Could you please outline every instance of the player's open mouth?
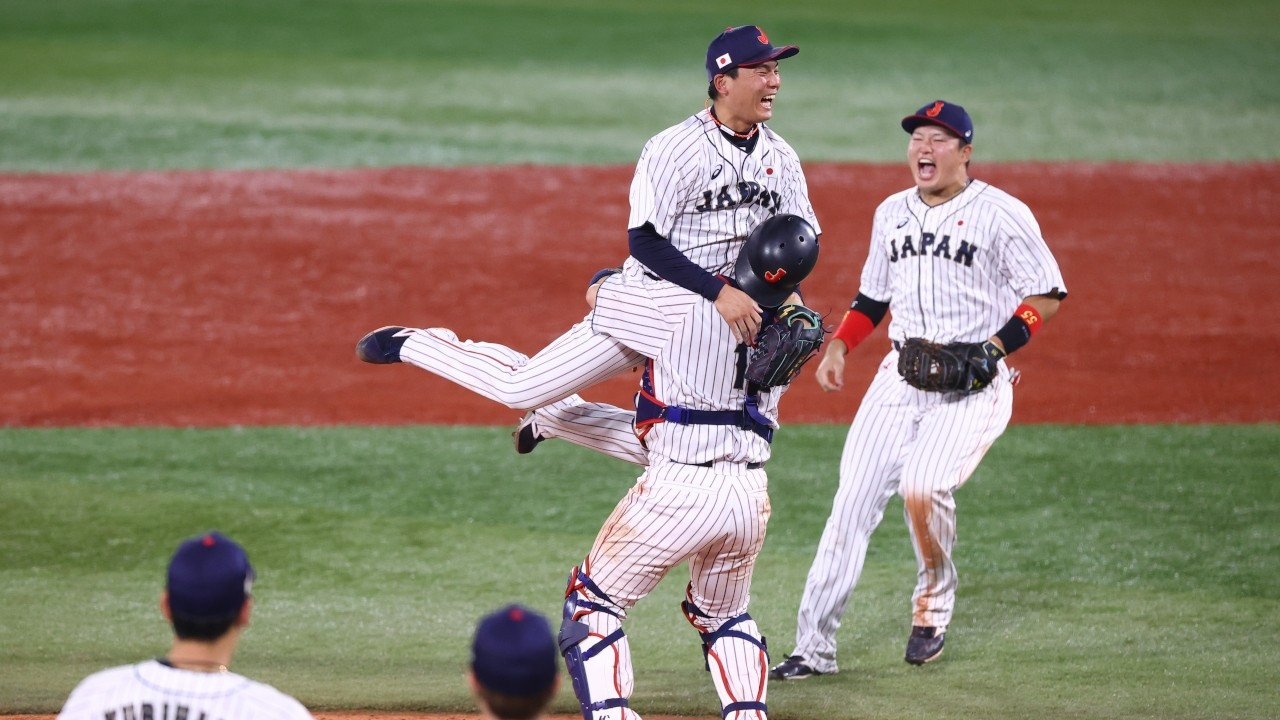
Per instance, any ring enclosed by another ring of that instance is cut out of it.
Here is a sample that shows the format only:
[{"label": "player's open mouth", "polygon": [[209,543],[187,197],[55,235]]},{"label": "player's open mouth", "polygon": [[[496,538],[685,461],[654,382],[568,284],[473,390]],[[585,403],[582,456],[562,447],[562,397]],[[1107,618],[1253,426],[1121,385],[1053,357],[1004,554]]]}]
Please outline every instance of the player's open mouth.
[{"label": "player's open mouth", "polygon": [[917,173],[921,180],[930,180],[935,176],[937,169],[931,160],[918,160],[917,167]]},{"label": "player's open mouth", "polygon": [[765,108],[771,110],[776,95],[770,95],[762,98],[761,103]]}]

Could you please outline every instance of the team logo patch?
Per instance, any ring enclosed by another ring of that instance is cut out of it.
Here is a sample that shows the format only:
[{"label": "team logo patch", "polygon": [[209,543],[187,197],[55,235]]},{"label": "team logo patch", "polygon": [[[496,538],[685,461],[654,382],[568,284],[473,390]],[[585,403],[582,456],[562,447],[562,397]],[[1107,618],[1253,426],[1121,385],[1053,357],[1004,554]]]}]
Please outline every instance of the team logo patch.
[{"label": "team logo patch", "polygon": [[937,117],[943,108],[945,104],[941,101],[936,101],[933,107],[926,111],[927,116],[932,118]]},{"label": "team logo patch", "polygon": [[730,64],[732,61],[731,57],[729,53],[726,53],[716,58],[716,63],[718,67],[723,68]]},{"label": "team logo patch", "polygon": [[763,275],[766,282],[775,283],[779,281],[788,274],[784,268],[780,268],[775,271],[766,271]]}]

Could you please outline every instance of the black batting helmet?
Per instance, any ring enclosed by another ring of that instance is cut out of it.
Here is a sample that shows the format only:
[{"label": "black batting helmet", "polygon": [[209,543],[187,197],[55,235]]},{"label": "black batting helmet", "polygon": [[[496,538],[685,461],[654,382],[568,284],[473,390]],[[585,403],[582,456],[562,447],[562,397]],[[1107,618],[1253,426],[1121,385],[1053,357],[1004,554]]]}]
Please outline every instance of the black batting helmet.
[{"label": "black batting helmet", "polygon": [[813,226],[801,217],[790,214],[778,214],[764,221],[749,234],[737,260],[734,272],[734,279],[738,287],[763,306],[774,307],[781,305],[815,266],[819,251],[819,242]]}]

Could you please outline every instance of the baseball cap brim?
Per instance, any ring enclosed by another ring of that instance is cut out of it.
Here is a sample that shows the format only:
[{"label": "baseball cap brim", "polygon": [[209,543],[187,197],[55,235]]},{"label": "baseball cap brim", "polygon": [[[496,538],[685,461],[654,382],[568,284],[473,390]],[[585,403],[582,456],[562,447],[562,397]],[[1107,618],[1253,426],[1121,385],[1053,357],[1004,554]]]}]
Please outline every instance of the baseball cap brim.
[{"label": "baseball cap brim", "polygon": [[799,46],[782,46],[784,47],[775,48],[773,52],[764,57],[738,64],[737,67],[748,68],[755,67],[766,62],[784,59],[791,57],[799,53]]},{"label": "baseball cap brim", "polygon": [[909,133],[915,132],[913,131],[923,125],[931,125],[941,127],[949,131],[962,140],[968,141],[964,133],[953,126],[936,118],[933,118],[922,115],[911,115],[902,119],[901,124],[904,130]]}]

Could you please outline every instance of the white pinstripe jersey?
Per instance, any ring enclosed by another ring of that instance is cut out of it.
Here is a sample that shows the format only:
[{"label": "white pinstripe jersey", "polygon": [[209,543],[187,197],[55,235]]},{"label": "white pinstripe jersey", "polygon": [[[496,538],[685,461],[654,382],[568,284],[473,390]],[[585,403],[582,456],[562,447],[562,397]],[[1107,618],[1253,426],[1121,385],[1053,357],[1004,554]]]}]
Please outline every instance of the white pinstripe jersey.
[{"label": "white pinstripe jersey", "polygon": [[58,720],[236,720],[246,718],[266,720],[309,720],[313,717],[297,700],[267,685],[234,673],[207,673],[171,668],[155,660],[104,670],[87,677],[72,692],[58,716]]},{"label": "white pinstripe jersey", "polygon": [[[807,185],[796,153],[783,139],[762,123],[754,149],[748,154],[733,144],[719,129],[708,110],[704,110],[651,138],[643,148],[630,189],[630,213],[627,228],[637,228],[649,223],[692,262],[715,274],[731,270],[747,234],[765,219],[779,212],[798,215],[812,224],[816,232],[821,232],[809,199]],[[633,257],[627,262],[639,264]]]},{"label": "white pinstripe jersey", "polygon": [[[745,381],[740,376],[745,369],[746,349],[734,340],[730,329],[711,303],[699,299],[689,305],[689,311],[674,324],[672,337],[657,354],[650,370],[655,397],[664,404],[699,410],[740,410],[746,399]],[[729,425],[685,425],[663,422],[655,424],[645,438],[651,457],[660,457],[683,463],[699,463],[707,461],[764,462],[770,458],[770,444],[754,432]],[[759,393],[759,408],[776,426],[778,401],[783,388]]]},{"label": "white pinstripe jersey", "polygon": [[875,211],[869,255],[861,276],[861,292],[874,300],[891,303],[891,322],[887,333],[892,341],[918,337],[937,342],[983,342],[1001,328],[1026,296],[1067,291],[1058,264],[1045,243],[1038,224],[1028,207],[1012,195],[976,179],[959,195],[933,208],[922,202],[915,187],[889,196]]}]

